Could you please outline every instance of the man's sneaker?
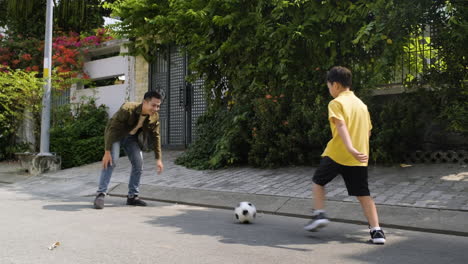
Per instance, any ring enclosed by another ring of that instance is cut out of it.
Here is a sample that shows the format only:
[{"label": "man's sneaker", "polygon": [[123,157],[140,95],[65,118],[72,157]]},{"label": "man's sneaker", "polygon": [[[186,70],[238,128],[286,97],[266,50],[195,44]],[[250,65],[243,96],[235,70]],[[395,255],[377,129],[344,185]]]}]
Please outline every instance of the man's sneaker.
[{"label": "man's sneaker", "polygon": [[370,231],[371,239],[372,243],[377,244],[384,244],[386,240],[385,237],[385,235],[382,229],[378,229],[380,230],[372,230]]},{"label": "man's sneaker", "polygon": [[313,216],[312,215],[312,220],[305,225],[304,228],[305,230],[310,231],[316,231],[320,228],[322,228],[326,226],[330,221],[325,214],[326,213],[321,212],[317,214]]},{"label": "man's sneaker", "polygon": [[104,207],[104,202],[105,194],[103,193],[98,193],[94,201],[94,208],[97,209],[103,209]]},{"label": "man's sneaker", "polygon": [[147,206],[147,203],[142,200],[136,195],[132,197],[127,197],[127,205],[140,206]]}]

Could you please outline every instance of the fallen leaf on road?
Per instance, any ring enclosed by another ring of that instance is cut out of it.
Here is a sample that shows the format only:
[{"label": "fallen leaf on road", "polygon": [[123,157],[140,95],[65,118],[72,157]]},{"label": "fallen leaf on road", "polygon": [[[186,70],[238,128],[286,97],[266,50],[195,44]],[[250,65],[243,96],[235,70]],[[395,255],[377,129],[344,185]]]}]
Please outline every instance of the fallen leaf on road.
[{"label": "fallen leaf on road", "polygon": [[60,245],[60,242],[56,242],[54,243],[50,246],[48,248],[49,250],[53,250],[55,248]]}]

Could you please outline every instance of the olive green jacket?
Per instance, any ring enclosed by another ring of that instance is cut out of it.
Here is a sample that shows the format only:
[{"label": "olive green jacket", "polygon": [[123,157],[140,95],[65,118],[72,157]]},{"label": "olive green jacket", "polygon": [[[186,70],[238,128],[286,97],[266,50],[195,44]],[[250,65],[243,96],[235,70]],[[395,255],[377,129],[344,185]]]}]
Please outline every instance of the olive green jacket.
[{"label": "olive green jacket", "polygon": [[[119,141],[129,134],[132,129],[137,126],[142,109],[142,103],[132,102],[125,102],[120,108],[112,117],[108,122],[105,131],[105,150],[110,151],[113,143]],[[142,148],[141,141],[146,142],[148,135],[154,136],[154,151],[156,159],[161,159],[162,157],[160,134],[160,125],[158,112],[146,118],[141,129],[142,130],[139,135],[139,143]]]}]

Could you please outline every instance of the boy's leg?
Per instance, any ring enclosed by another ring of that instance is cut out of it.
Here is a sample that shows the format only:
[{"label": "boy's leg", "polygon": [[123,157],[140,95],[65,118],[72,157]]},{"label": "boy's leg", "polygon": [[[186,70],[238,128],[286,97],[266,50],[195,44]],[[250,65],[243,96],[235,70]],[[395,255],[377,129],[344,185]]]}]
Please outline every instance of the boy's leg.
[{"label": "boy's leg", "polygon": [[304,227],[305,230],[310,231],[314,231],[325,226],[330,222],[326,215],[324,210],[325,196],[325,185],[332,180],[338,175],[338,164],[328,157],[323,157],[320,163],[319,167],[316,171],[313,177],[313,185],[312,189],[313,195],[313,213],[312,218]]},{"label": "boy's leg", "polygon": [[109,165],[105,170],[104,167],[101,171],[101,175],[99,181],[99,186],[98,188],[96,197],[94,201],[94,208],[97,209],[103,209],[104,207],[104,199],[106,195],[108,188],[109,183],[112,175],[113,169],[115,168],[117,160],[118,160],[120,152],[120,142],[115,142],[112,146],[111,153],[112,161],[112,165]]},{"label": "boy's leg", "polygon": [[379,221],[376,207],[374,202],[371,196],[356,196],[359,201],[363,210],[365,217],[366,217],[371,228],[374,227],[379,227]]},{"label": "boy's leg", "polygon": [[315,183],[313,183],[312,191],[313,193],[313,206],[314,210],[324,210],[325,205],[325,187],[317,184]]},{"label": "boy's leg", "polygon": [[374,202],[371,196],[356,196],[359,201],[363,210],[364,214],[367,219],[370,226],[370,230],[371,240],[374,244],[383,244],[386,242],[386,238],[384,232],[380,227],[379,225],[379,221],[376,207]]},{"label": "boy's leg", "polygon": [[356,196],[360,203],[364,214],[372,230],[370,231],[372,242],[376,244],[385,244],[385,236],[383,230],[379,226],[379,221],[376,207],[374,202],[370,194],[368,187],[368,168],[361,166],[340,166],[340,172],[343,176],[348,192],[349,196]]},{"label": "boy's leg", "polygon": [[324,210],[325,196],[325,185],[331,181],[338,175],[339,171],[339,165],[330,158],[326,156],[321,159],[320,164],[315,173],[313,177],[313,184],[312,188],[313,196],[313,206],[314,210]]},{"label": "boy's leg", "polygon": [[128,156],[128,157],[132,165],[132,167],[128,187],[129,189],[127,203],[129,205],[146,206],[145,202],[138,198],[140,181],[143,168],[143,159],[142,152],[138,144],[137,135],[133,135],[125,138],[123,143],[123,147]]}]

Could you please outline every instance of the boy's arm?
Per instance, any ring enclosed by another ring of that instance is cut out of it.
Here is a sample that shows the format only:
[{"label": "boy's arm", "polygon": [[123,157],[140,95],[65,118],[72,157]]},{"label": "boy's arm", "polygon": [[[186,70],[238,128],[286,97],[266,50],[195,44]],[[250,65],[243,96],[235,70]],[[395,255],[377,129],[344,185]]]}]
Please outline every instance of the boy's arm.
[{"label": "boy's arm", "polygon": [[352,155],[355,159],[362,163],[367,163],[368,161],[368,156],[356,150],[352,144],[348,130],[345,122],[336,118],[332,117],[334,123],[337,129],[337,131],[344,144],[345,144],[346,148]]}]

